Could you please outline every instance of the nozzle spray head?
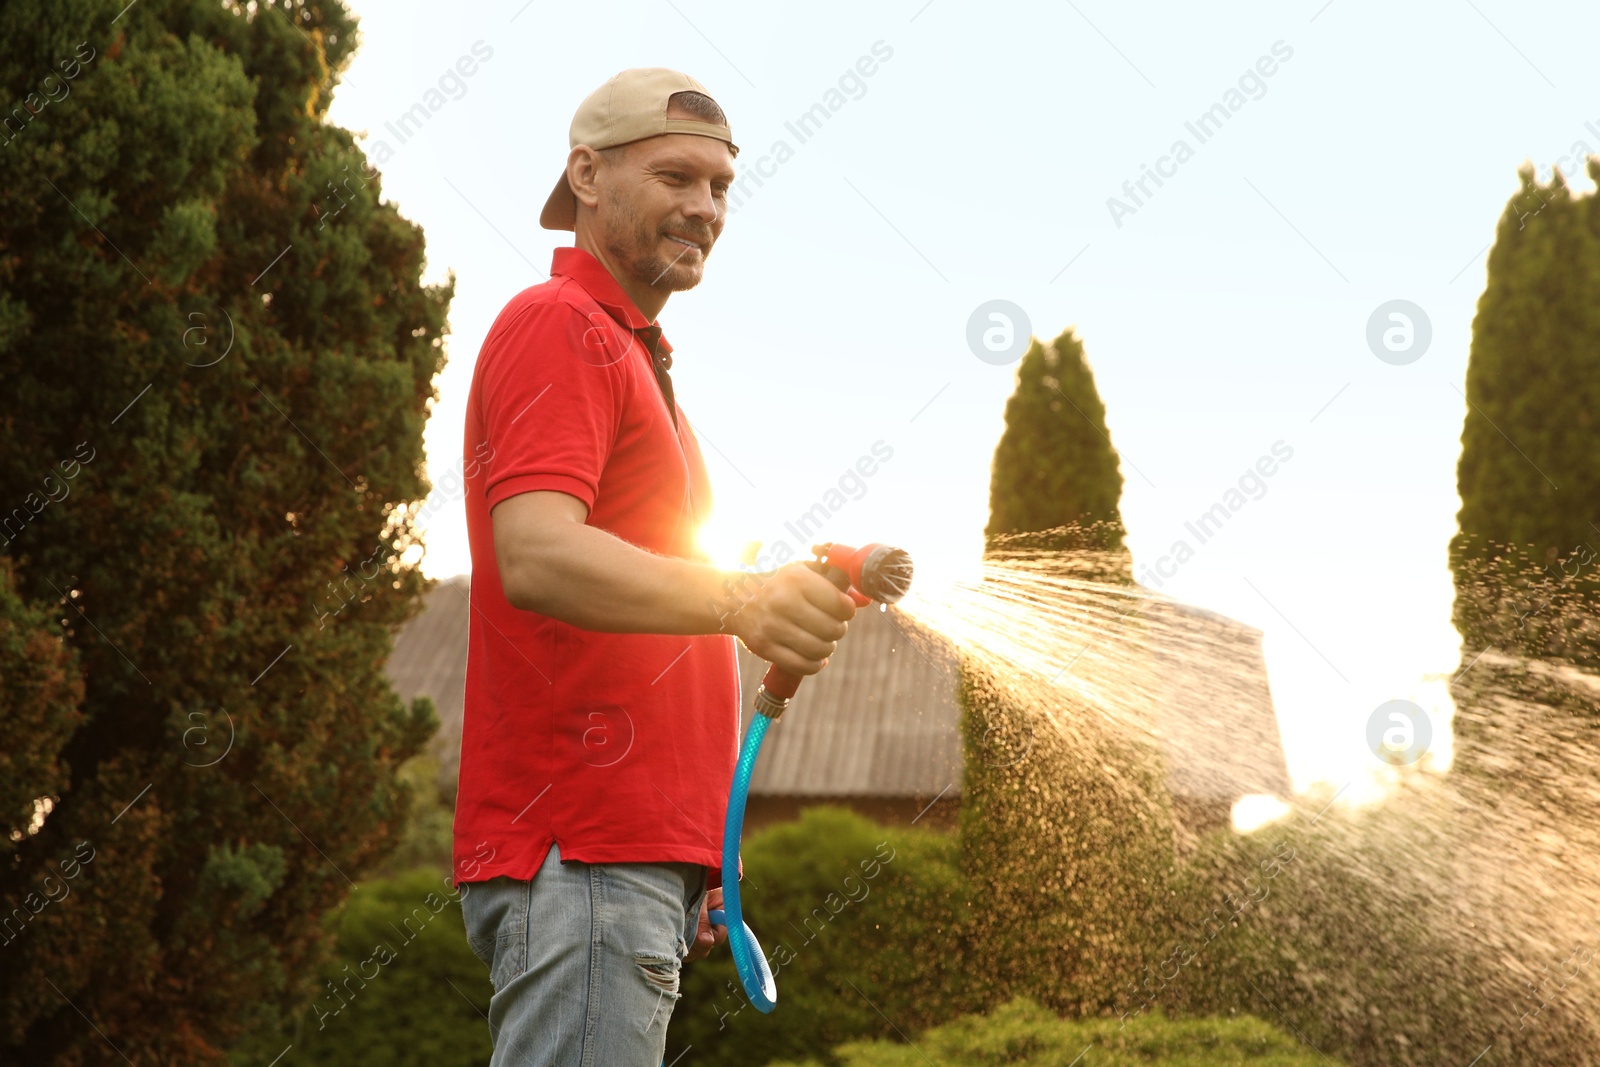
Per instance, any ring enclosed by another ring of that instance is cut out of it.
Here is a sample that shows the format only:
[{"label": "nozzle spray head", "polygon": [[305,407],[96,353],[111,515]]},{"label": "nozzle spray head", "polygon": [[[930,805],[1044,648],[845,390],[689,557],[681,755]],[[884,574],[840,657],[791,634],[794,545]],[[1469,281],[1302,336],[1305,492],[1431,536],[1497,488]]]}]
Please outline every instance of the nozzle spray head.
[{"label": "nozzle spray head", "polygon": [[841,569],[849,578],[851,595],[862,605],[874,601],[884,604],[895,604],[908,593],[913,575],[913,562],[905,550],[874,543],[857,548],[831,543],[813,546],[813,551],[824,564]]}]

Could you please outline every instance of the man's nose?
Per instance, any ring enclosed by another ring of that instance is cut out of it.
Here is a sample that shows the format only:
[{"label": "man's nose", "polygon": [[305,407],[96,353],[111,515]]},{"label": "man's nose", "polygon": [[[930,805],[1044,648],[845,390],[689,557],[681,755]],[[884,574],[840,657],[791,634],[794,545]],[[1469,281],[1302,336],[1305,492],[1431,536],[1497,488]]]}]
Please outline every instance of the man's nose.
[{"label": "man's nose", "polygon": [[720,220],[720,209],[708,183],[697,185],[684,211],[686,217],[711,225]]}]

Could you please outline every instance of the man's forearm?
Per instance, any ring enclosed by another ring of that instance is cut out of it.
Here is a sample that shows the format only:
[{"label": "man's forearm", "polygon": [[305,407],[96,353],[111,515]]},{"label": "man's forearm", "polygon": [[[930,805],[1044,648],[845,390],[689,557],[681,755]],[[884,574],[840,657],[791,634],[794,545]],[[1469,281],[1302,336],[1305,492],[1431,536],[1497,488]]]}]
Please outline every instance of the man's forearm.
[{"label": "man's forearm", "polygon": [[602,529],[574,521],[547,530],[537,545],[522,546],[514,555],[514,573],[502,576],[508,590],[515,589],[514,606],[546,615],[583,629],[601,632],[693,635],[719,632],[724,612],[737,609],[730,597],[734,580],[750,577],[702,563],[654,554],[631,544]]}]

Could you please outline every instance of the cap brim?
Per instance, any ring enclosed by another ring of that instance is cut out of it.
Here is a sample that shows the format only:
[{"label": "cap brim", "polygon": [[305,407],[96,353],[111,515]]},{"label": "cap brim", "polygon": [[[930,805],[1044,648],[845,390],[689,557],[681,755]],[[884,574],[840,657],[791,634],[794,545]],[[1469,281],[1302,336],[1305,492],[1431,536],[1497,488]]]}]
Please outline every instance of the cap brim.
[{"label": "cap brim", "polygon": [[546,229],[575,231],[577,201],[568,181],[566,171],[564,167],[556,184],[541,211],[540,226]]}]

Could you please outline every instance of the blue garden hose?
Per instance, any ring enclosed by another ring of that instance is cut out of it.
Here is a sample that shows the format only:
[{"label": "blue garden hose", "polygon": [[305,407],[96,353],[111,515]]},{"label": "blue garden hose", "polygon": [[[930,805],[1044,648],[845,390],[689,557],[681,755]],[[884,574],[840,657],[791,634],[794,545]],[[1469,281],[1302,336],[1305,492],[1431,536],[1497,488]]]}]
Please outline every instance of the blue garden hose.
[{"label": "blue garden hose", "polygon": [[722,866],[723,909],[710,909],[707,916],[710,923],[729,927],[729,941],[739,978],[750,1002],[765,1014],[774,1010],[777,993],[775,981],[755,934],[742,918],[739,884],[739,853],[744,815],[750,781],[763,739],[772,721],[768,714],[760,713],[753,716],[742,745],[732,782],[725,820]]},{"label": "blue garden hose", "polygon": [[741,747],[732,781],[725,818],[721,875],[723,894],[723,909],[709,913],[711,923],[728,926],[730,946],[740,981],[750,1002],[762,1013],[774,1011],[777,994],[775,981],[755,934],[742,918],[739,872],[739,857],[743,821],[750,782],[762,742],[772,720],[766,713],[754,714]]}]

